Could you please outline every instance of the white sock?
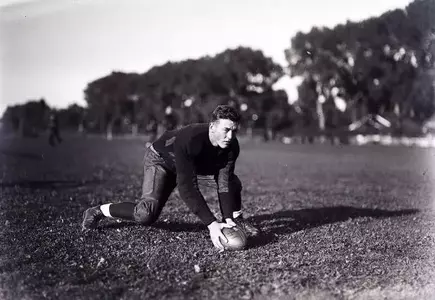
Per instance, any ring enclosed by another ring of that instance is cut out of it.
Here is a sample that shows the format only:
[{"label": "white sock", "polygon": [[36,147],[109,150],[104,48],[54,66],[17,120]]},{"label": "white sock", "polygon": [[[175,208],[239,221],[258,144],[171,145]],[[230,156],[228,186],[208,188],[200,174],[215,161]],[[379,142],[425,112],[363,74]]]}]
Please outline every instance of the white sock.
[{"label": "white sock", "polygon": [[104,204],[100,206],[100,210],[101,210],[104,216],[109,217],[113,217],[110,215],[110,211],[109,208],[111,204],[111,203],[107,204]]},{"label": "white sock", "polygon": [[240,210],[238,211],[234,211],[233,213],[233,217],[234,219],[242,215],[242,211]]}]

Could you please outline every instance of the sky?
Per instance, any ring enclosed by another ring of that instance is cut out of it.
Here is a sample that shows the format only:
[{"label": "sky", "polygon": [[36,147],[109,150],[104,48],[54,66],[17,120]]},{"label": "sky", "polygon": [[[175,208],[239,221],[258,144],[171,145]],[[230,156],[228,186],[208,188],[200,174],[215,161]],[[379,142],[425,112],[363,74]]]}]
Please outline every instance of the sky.
[{"label": "sky", "polygon": [[260,50],[279,64],[285,65],[284,50],[289,47],[291,38],[299,31],[307,32],[314,26],[332,27],[347,20],[358,21],[381,14],[391,9],[404,8],[410,0],[301,0],[182,0],[28,0],[0,0],[0,117],[7,106],[37,99],[44,98],[51,107],[64,108],[73,103],[85,104],[83,91],[88,83],[115,71],[143,73],[152,67],[170,61],[176,61],[216,54],[229,48],[245,46]]}]

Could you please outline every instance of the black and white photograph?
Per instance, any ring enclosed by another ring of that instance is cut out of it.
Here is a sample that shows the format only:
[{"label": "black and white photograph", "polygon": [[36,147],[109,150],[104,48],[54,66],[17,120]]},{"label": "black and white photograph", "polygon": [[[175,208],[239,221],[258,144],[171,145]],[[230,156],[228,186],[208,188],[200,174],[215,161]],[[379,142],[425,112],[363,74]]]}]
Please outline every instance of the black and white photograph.
[{"label": "black and white photograph", "polygon": [[435,300],[435,0],[219,0],[0,0],[0,300],[185,299],[230,300]]}]

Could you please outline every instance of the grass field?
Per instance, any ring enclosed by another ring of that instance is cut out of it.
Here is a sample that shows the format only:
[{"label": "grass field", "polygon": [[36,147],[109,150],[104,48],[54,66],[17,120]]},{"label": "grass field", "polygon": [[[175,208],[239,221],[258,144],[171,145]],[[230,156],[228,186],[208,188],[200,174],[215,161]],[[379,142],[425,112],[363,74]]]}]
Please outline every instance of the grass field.
[{"label": "grass field", "polygon": [[[435,216],[434,211],[435,149],[427,149],[372,146],[284,145],[280,144],[244,143],[236,171],[244,183],[243,196],[245,215],[265,232],[260,239],[250,241],[250,248],[244,251],[219,253],[213,248],[206,229],[176,195],[172,195],[157,224],[149,227],[113,220],[104,221],[98,229],[87,234],[80,233],[81,214],[87,207],[103,203],[137,199],[140,194],[144,142],[139,140],[107,140],[96,138],[80,139],[71,137],[58,147],[50,148],[44,139],[0,139],[1,194],[0,205],[0,299],[416,299],[435,299]],[[218,213],[217,197],[210,191],[203,191],[214,213]]]}]

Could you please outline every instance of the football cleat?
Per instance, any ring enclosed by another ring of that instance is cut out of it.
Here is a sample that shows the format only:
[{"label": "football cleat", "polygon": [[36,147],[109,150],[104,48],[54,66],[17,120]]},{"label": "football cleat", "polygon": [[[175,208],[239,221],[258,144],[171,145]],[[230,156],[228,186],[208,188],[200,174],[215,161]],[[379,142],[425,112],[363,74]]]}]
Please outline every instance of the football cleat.
[{"label": "football cleat", "polygon": [[99,206],[95,206],[95,207],[88,208],[83,214],[82,229],[82,231],[86,231],[90,229],[96,228],[98,223],[104,216]]}]

